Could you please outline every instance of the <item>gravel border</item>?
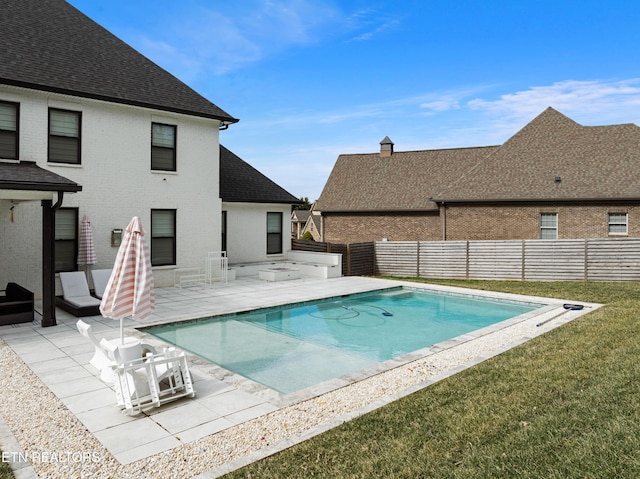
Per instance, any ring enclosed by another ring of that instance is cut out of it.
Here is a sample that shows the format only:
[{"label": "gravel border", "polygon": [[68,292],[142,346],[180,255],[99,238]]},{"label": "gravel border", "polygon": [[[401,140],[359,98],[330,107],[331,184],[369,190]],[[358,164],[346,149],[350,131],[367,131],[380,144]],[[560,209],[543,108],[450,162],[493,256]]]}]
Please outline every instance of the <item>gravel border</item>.
[{"label": "gravel border", "polygon": [[24,454],[11,463],[17,478],[31,477],[29,465],[42,478],[181,478],[196,477],[201,479],[218,477],[254,461],[268,456],[416,391],[500,353],[601,306],[593,304],[581,311],[567,311],[538,327],[540,317],[529,318],[498,330],[492,330],[479,337],[468,339],[419,359],[314,398],[284,407],[274,412],[162,453],[125,465],[120,464],[44,384],[0,337],[0,345],[0,415],[13,435],[0,434],[0,443],[5,453]]}]

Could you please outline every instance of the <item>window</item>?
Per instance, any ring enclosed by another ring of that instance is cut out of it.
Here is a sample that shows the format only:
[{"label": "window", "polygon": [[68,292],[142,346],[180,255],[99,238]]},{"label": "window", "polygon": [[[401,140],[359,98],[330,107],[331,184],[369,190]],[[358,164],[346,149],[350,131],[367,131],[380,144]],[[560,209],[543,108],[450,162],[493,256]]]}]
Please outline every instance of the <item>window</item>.
[{"label": "window", "polygon": [[151,260],[152,266],[171,265],[176,265],[176,210],[151,210]]},{"label": "window", "polygon": [[608,213],[608,233],[614,235],[619,234],[626,235],[628,232],[628,213]]},{"label": "window", "polygon": [[18,116],[19,108],[18,104],[5,102],[0,102],[0,159],[5,159],[18,160]]},{"label": "window", "polygon": [[267,212],[267,254],[278,254],[282,253],[282,240],[283,236],[282,232],[283,214],[280,212]]},{"label": "window", "polygon": [[151,170],[176,171],[176,126],[156,123],[152,123],[152,147]]},{"label": "window", "polygon": [[540,222],[540,239],[558,239],[558,232],[557,213],[541,213]]},{"label": "window", "polygon": [[78,235],[78,208],[59,208],[55,214],[55,272],[75,271],[77,267]]},{"label": "window", "polygon": [[81,112],[51,109],[49,111],[49,140],[48,161],[57,163],[80,164],[81,116]]}]

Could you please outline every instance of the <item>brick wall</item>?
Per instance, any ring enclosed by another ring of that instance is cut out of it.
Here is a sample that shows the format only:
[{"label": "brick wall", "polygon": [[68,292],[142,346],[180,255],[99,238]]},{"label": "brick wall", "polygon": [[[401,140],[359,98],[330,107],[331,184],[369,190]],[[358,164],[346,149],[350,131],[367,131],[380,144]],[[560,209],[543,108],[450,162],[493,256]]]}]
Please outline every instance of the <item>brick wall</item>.
[{"label": "brick wall", "polygon": [[[608,233],[608,213],[628,213],[628,237],[640,237],[640,204],[628,204],[611,203],[602,205],[575,204],[558,206],[536,205],[527,206],[517,205],[499,205],[485,206],[463,205],[447,208],[446,216],[447,228],[447,240],[485,240],[508,239],[540,239],[540,213],[557,213],[558,223],[558,239],[585,238],[603,238],[610,237]],[[615,238],[621,235],[610,235]]]},{"label": "brick wall", "polygon": [[[446,207],[446,240],[483,240],[540,239],[540,213],[558,213],[558,239],[621,237],[608,234],[608,213],[628,213],[628,234],[621,236],[640,237],[640,203],[619,203],[613,202],[602,205],[594,205],[579,203],[557,206],[542,204],[525,205],[519,204],[505,204],[483,205],[463,204]],[[419,214],[327,214],[323,215],[324,227],[323,241],[341,243],[380,241],[384,238],[390,241],[435,241],[442,240],[444,216],[436,213],[421,213]]]},{"label": "brick wall", "polygon": [[417,213],[415,214],[393,215],[376,214],[348,215],[330,215],[324,216],[324,236],[323,241],[337,243],[348,243],[380,241],[384,238],[390,241],[435,240],[442,240],[441,220],[437,213]]}]

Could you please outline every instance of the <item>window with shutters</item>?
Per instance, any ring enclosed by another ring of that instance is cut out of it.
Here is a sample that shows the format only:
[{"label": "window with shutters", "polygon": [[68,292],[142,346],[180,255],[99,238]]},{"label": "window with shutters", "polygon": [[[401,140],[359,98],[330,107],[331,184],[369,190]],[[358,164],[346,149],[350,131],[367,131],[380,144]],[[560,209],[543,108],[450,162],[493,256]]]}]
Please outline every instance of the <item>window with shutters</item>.
[{"label": "window with shutters", "polygon": [[54,163],[81,164],[81,113],[76,111],[49,109],[49,130],[48,161]]}]

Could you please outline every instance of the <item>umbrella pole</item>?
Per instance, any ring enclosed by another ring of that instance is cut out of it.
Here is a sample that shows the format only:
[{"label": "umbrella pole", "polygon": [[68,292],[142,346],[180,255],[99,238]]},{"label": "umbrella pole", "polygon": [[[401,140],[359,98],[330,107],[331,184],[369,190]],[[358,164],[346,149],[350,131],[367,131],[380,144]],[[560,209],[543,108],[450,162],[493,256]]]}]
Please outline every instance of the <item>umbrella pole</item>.
[{"label": "umbrella pole", "polygon": [[121,345],[124,345],[124,320],[122,317],[120,320],[120,331],[121,341]]}]

